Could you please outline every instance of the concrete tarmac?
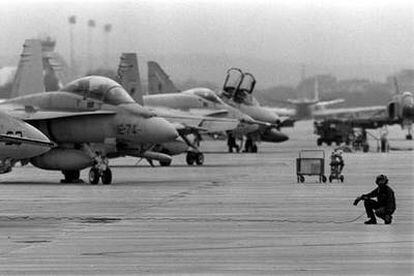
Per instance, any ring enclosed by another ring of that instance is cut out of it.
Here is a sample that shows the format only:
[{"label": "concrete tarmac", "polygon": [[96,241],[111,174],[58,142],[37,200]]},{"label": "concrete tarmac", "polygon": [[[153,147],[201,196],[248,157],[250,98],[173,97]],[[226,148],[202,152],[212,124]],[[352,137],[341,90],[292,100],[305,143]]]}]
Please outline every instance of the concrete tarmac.
[{"label": "concrete tarmac", "polygon": [[[124,158],[112,161],[114,181],[113,185],[59,184],[60,172],[45,171],[29,166],[16,168],[9,174],[0,175],[0,275],[36,274],[41,275],[93,274],[106,275],[139,274],[208,274],[357,275],[414,275],[413,201],[414,159],[413,151],[393,151],[389,153],[345,153],[344,182],[319,183],[316,177],[307,177],[305,183],[297,183],[294,163],[300,149],[316,149],[316,137],[312,133],[312,122],[299,122],[294,129],[285,130],[292,139],[282,144],[259,144],[259,154],[227,154],[224,141],[206,141],[202,148],[207,152],[204,166],[192,167],[185,166],[185,155],[175,158],[171,167],[150,167],[144,160],[137,165],[137,158]],[[356,197],[375,188],[375,176],[382,173],[387,174],[397,199],[397,208],[392,225],[384,225],[380,218],[377,225],[363,225],[365,218],[362,202],[356,207],[351,204]],[[405,133],[395,127],[390,130],[391,145],[407,149],[413,146],[413,142],[403,140]],[[328,155],[334,147],[322,147]],[[87,181],[87,169],[81,175]],[[371,141],[371,148],[375,148],[375,142]]]}]

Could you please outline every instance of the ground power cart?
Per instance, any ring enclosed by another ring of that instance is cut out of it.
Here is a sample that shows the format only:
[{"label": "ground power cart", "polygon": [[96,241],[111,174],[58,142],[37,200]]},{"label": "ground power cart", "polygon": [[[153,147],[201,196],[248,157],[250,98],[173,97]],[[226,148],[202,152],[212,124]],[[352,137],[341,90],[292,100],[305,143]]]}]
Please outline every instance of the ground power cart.
[{"label": "ground power cart", "polygon": [[297,159],[296,160],[296,168],[297,182],[303,183],[305,180],[305,176],[319,176],[319,181],[324,183],[327,181],[327,177],[325,175],[325,152],[322,150],[301,150]]}]

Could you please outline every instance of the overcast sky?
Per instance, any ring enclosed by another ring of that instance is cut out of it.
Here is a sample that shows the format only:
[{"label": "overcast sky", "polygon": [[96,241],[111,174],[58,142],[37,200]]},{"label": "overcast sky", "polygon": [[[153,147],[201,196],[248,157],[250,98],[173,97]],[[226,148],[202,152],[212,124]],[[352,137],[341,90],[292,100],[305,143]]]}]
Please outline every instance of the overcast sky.
[{"label": "overcast sky", "polygon": [[108,22],[113,25],[110,48],[112,52],[137,51],[142,55],[167,55],[173,53],[203,53],[257,58],[285,62],[332,64],[385,64],[414,65],[414,0],[375,0],[371,1],[357,0],[296,1],[234,0],[193,0],[97,1],[15,1],[0,1],[0,22],[2,38],[0,42],[0,56],[16,55],[20,53],[23,40],[46,32],[58,40],[58,49],[67,57],[69,52],[69,31],[68,16],[77,15],[77,22],[74,27],[75,35],[75,45],[79,54],[86,51],[87,19],[94,19],[97,25],[93,32],[94,48],[96,52],[102,51],[103,35],[103,25]]}]

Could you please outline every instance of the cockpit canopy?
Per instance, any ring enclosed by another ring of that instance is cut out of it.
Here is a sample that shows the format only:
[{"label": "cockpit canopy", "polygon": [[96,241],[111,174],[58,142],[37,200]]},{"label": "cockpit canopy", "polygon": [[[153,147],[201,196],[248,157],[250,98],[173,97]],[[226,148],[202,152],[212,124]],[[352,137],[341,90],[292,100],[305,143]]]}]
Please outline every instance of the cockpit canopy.
[{"label": "cockpit canopy", "polygon": [[73,93],[89,98],[101,101],[105,104],[114,105],[124,104],[129,103],[133,103],[135,102],[132,98],[121,85],[114,81],[108,78],[101,76],[87,76],[89,77],[84,77],[71,82],[60,89],[60,91],[64,91]]},{"label": "cockpit canopy", "polygon": [[207,101],[212,102],[215,104],[224,104],[224,102],[217,96],[215,92],[207,88],[195,88],[187,91],[189,92],[187,93],[195,95]]}]

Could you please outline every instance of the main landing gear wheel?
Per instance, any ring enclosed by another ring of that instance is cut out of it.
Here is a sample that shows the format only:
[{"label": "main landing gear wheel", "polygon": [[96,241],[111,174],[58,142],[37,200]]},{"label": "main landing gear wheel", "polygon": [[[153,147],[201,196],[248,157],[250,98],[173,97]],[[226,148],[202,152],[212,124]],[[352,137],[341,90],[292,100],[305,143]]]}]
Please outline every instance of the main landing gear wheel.
[{"label": "main landing gear wheel", "polygon": [[320,138],[318,138],[317,141],[317,146],[321,146],[323,142],[324,141]]},{"label": "main landing gear wheel", "polygon": [[189,151],[188,153],[187,151],[186,160],[187,164],[189,165],[193,165],[195,161],[195,153],[191,151]]},{"label": "main landing gear wheel", "polygon": [[100,176],[99,170],[96,168],[91,168],[89,172],[89,180],[90,184],[94,185],[98,184]]},{"label": "main landing gear wheel", "polygon": [[112,180],[112,171],[108,168],[102,171],[101,171],[97,168],[93,167],[95,168],[91,168],[89,174],[89,180],[90,184],[94,185],[98,184],[99,180],[100,178],[102,182],[102,184],[107,185],[111,184]]},{"label": "main landing gear wheel", "polygon": [[324,175],[321,175],[320,177],[320,181],[324,183],[326,183],[327,179],[328,178]]},{"label": "main landing gear wheel", "polygon": [[110,169],[108,167],[107,169],[103,171],[101,176],[101,180],[104,185],[108,185],[111,184],[112,180],[112,173]]},{"label": "main landing gear wheel", "polygon": [[345,182],[344,181],[344,176],[342,175],[341,174],[340,179],[341,183]]},{"label": "main landing gear wheel", "polygon": [[159,161],[160,166],[163,166],[161,167],[166,166],[170,166],[172,162],[171,160],[167,161]]},{"label": "main landing gear wheel", "polygon": [[303,183],[305,181],[305,177],[303,175],[299,175],[297,178],[298,182]]},{"label": "main landing gear wheel", "polygon": [[189,151],[188,153],[187,151],[186,161],[188,165],[193,165],[194,163],[198,165],[203,165],[204,161],[204,156],[202,152],[195,152]]},{"label": "main landing gear wheel", "polygon": [[203,165],[204,161],[204,156],[202,152],[197,152],[196,155],[195,161],[198,166]]},{"label": "main landing gear wheel", "polygon": [[407,134],[406,137],[407,140],[412,140],[412,134]]}]

